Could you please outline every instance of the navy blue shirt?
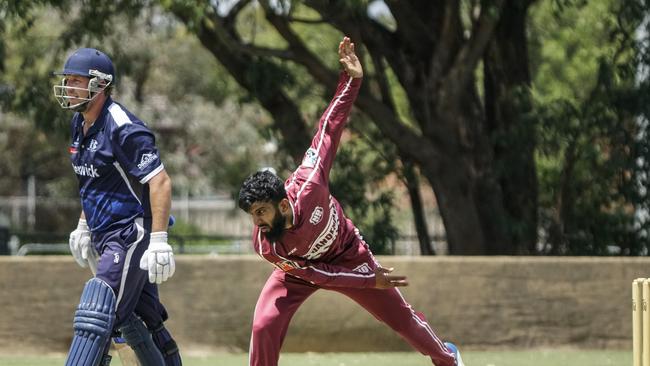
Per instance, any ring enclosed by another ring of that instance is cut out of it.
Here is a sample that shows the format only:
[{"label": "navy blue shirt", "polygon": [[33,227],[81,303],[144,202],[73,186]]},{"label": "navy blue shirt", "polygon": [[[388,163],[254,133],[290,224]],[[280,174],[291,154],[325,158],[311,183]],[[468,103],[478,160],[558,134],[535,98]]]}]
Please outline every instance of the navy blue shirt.
[{"label": "navy blue shirt", "polygon": [[164,169],[163,165],[156,148],[154,136],[144,123],[119,104],[108,98],[95,122],[84,137],[83,130],[83,117],[81,113],[75,113],[71,122],[72,134],[72,143],[69,149],[72,165],[78,179],[82,208],[91,231],[97,233],[119,228],[131,223],[136,217],[150,217],[149,191],[147,182]]}]

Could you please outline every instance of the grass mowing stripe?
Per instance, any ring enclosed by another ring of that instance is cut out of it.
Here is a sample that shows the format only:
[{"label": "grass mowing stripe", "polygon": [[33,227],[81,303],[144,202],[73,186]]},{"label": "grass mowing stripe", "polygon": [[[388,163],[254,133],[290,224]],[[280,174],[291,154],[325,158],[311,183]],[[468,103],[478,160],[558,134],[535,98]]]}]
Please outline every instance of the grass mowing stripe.
[{"label": "grass mowing stripe", "polygon": [[[461,350],[466,366],[556,366],[560,365],[583,366],[613,366],[628,365],[632,363],[632,356],[631,351],[573,350],[555,350],[507,351],[465,352]],[[280,366],[359,366],[363,365],[382,366],[431,366],[429,359],[415,352],[409,353],[283,353],[280,360]],[[191,354],[183,356],[184,366],[241,366],[247,363],[248,356],[243,354],[219,353],[200,356]],[[7,366],[59,366],[64,363],[65,355],[49,356],[18,355],[10,356],[0,356],[0,365]],[[122,366],[116,357],[110,366]]]}]

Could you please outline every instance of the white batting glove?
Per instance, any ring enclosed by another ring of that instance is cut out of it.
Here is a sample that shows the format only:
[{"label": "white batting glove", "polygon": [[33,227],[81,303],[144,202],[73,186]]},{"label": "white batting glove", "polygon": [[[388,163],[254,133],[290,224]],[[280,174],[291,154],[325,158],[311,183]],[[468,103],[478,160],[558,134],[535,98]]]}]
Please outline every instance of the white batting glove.
[{"label": "white batting glove", "polygon": [[167,232],[154,232],[150,234],[150,241],[148,249],[144,253],[140,261],[140,268],[143,270],[147,270],[149,275],[149,281],[152,283],[160,284],[169,278],[172,277],[175,271],[175,263],[172,248],[167,242],[168,240],[168,236]]},{"label": "white batting glove", "polygon": [[91,233],[87,224],[86,220],[80,218],[77,228],[70,233],[69,242],[70,250],[75,260],[81,267],[85,268],[90,264],[92,268],[96,268],[96,264],[98,255],[91,241]]}]

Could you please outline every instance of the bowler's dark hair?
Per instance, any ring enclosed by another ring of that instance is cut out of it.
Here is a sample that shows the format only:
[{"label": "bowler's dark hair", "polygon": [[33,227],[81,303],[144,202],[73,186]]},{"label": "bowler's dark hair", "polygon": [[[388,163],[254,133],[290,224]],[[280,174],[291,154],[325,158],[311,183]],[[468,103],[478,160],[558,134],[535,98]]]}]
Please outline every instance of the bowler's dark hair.
[{"label": "bowler's dark hair", "polygon": [[283,181],[276,175],[269,171],[258,171],[247,178],[243,183],[240,189],[238,200],[238,206],[243,210],[248,212],[253,204],[257,202],[271,202],[275,204],[279,203],[281,200],[287,197]]}]

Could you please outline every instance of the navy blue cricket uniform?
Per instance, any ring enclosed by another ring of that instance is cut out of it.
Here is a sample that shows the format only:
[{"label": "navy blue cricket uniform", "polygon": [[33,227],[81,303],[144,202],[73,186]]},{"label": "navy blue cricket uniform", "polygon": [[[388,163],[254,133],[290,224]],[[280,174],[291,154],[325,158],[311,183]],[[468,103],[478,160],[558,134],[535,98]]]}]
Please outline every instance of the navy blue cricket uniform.
[{"label": "navy blue cricket uniform", "polygon": [[164,169],[161,159],[155,145],[155,137],[146,125],[122,106],[108,98],[97,119],[84,136],[83,131],[83,115],[77,112],[72,119],[72,143],[69,149],[72,166],[78,178],[82,209],[91,232],[92,242],[100,256],[96,276],[106,282],[113,290],[117,299],[115,328],[119,327],[133,311],[142,318],[150,329],[157,327],[167,318],[167,313],[159,300],[157,286],[148,281],[148,272],[139,268],[140,259],[148,246],[151,229],[151,214],[148,181]]}]

